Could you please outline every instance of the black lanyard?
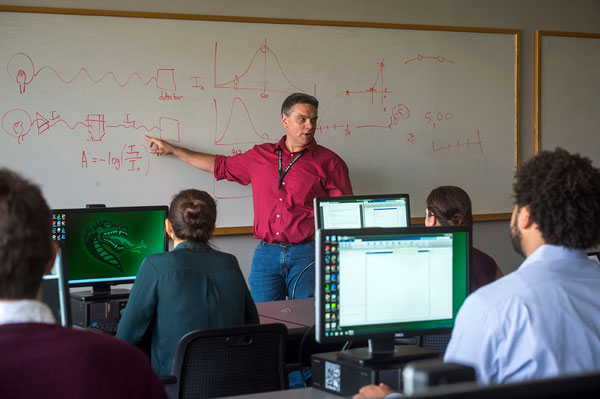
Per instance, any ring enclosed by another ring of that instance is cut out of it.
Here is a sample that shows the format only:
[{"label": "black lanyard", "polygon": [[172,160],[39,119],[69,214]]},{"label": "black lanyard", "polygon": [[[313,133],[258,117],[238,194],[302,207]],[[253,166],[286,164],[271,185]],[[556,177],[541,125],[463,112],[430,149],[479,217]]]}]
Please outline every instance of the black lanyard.
[{"label": "black lanyard", "polygon": [[301,151],[287,166],[283,171],[282,166],[282,149],[278,147],[278,167],[279,173],[278,190],[280,190],[283,179],[292,166],[307,150],[306,148]]}]

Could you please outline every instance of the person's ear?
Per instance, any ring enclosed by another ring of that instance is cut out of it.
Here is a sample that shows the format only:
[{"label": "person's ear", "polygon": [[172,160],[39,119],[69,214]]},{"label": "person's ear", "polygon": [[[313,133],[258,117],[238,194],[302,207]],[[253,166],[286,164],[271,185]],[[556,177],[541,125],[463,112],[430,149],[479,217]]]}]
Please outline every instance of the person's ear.
[{"label": "person's ear", "polygon": [[528,205],[522,207],[521,208],[518,214],[517,221],[518,226],[522,229],[527,229],[531,227],[534,222],[531,216],[530,210]]},{"label": "person's ear", "polygon": [[52,244],[51,249],[52,247],[52,253],[51,258],[46,266],[44,273],[45,275],[50,274],[54,265],[55,261],[58,251],[58,247],[57,243],[53,241]]},{"label": "person's ear", "polygon": [[438,218],[432,213],[428,213],[426,219],[426,226],[429,227],[433,227],[440,226],[440,224]]},{"label": "person's ear", "polygon": [[281,121],[284,128],[287,129],[289,121],[289,117],[284,113],[282,113],[281,116]]},{"label": "person's ear", "polygon": [[426,227],[430,227],[434,225],[433,222],[434,222],[432,218],[433,217],[433,213],[431,213],[426,207],[425,212],[425,218],[424,223]]},{"label": "person's ear", "polygon": [[165,219],[165,230],[168,236],[172,239],[173,237],[173,231],[172,226],[169,220],[170,219]]}]

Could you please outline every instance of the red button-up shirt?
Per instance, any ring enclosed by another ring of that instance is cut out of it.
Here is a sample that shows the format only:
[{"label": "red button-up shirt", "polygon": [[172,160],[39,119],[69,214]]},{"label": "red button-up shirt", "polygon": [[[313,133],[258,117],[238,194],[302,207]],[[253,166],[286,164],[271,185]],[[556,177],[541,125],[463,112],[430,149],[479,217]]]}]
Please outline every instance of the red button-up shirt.
[{"label": "red button-up shirt", "polygon": [[352,190],[347,165],[337,154],[313,141],[305,148],[309,149],[292,166],[284,176],[280,190],[278,190],[279,173],[278,164],[278,150],[282,149],[282,170],[300,153],[292,153],[285,147],[285,135],[277,144],[269,143],[255,146],[243,154],[232,156],[217,155],[214,164],[214,175],[217,180],[225,179],[245,185],[252,183],[254,214],[254,221],[253,225],[255,238],[270,242],[300,243],[314,238],[315,229],[313,203],[314,197],[352,195]]}]

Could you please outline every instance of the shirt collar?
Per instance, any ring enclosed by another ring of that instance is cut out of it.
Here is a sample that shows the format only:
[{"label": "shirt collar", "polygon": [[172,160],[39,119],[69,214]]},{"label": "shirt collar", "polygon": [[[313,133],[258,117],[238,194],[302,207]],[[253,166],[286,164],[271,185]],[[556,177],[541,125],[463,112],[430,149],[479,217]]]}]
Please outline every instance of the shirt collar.
[{"label": "shirt collar", "polygon": [[[278,149],[282,149],[285,154],[290,153],[285,144],[286,139],[287,135],[284,135],[274,147],[274,152],[280,150]],[[317,143],[315,138],[313,136],[313,140],[304,148],[308,149],[308,152],[313,153],[317,147]]]},{"label": "shirt collar", "polygon": [[203,242],[188,240],[182,242],[174,249],[209,249],[210,247],[207,242]]},{"label": "shirt collar", "polygon": [[545,244],[536,249],[521,265],[519,268],[527,267],[534,263],[541,262],[547,263],[550,260],[555,261],[553,260],[580,258],[586,261],[587,257],[585,250],[571,249],[561,246]]},{"label": "shirt collar", "polygon": [[56,322],[50,309],[46,304],[36,300],[26,299],[22,300],[0,300],[0,324],[31,323],[40,323],[55,324]]}]

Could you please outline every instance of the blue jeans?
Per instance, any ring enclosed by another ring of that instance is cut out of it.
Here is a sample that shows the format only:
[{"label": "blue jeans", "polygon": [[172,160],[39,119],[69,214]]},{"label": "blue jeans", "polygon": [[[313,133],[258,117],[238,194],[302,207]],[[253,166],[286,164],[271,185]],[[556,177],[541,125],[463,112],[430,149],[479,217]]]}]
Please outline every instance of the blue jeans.
[{"label": "blue jeans", "polygon": [[[264,302],[287,299],[285,297],[297,299],[312,297],[314,293],[315,265],[315,245],[313,241],[305,243],[287,247],[261,242],[257,246],[254,253],[249,279],[250,291],[255,302]],[[298,278],[302,271],[311,263],[312,265]],[[296,285],[295,296],[293,296],[294,285]]]}]

